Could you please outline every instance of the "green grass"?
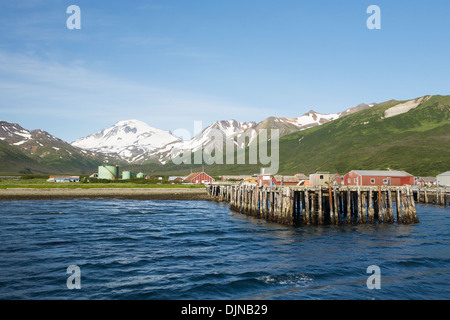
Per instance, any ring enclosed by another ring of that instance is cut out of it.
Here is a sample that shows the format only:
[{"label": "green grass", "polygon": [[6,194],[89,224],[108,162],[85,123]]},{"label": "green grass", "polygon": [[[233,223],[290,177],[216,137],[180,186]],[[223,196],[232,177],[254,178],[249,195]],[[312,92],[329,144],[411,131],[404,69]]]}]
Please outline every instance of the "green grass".
[{"label": "green grass", "polygon": [[147,184],[128,182],[93,183],[61,183],[47,182],[46,179],[21,179],[17,180],[0,180],[0,189],[15,188],[34,188],[38,189],[51,188],[76,189],[106,188],[204,188],[204,185],[173,184],[156,184],[158,183]]},{"label": "green grass", "polygon": [[[360,169],[373,170],[403,170],[417,176],[435,176],[440,173],[450,170],[450,96],[433,96],[432,98],[406,113],[384,119],[384,112],[391,107],[404,101],[391,100],[331,122],[306,130],[290,134],[280,139],[280,168],[279,173],[289,175],[299,173],[309,174],[318,171],[328,171],[334,173],[344,174],[352,170]],[[204,166],[205,171],[214,175],[239,174],[251,174],[260,172],[261,165],[218,165]],[[187,171],[195,166],[176,166],[169,163],[161,170]],[[158,166],[152,165],[156,172]],[[202,166],[196,166],[200,171]]]},{"label": "green grass", "polygon": [[353,169],[361,169],[384,170],[388,168],[407,171],[414,175],[431,176],[449,170],[450,148],[450,97],[435,96],[418,107],[406,113],[385,119],[383,111],[400,102],[391,101],[362,111],[309,130],[292,134],[281,139],[280,148],[281,172],[313,172],[317,170],[322,170],[344,174]]},{"label": "green grass", "polygon": [[[404,170],[416,176],[435,176],[440,173],[450,170],[450,96],[433,96],[432,98],[406,113],[384,119],[384,114],[387,109],[405,101],[391,100],[314,128],[290,134],[280,139],[280,174],[310,173],[321,171],[343,174],[355,169],[382,170],[389,168],[396,170]],[[96,171],[97,163],[93,160],[73,159],[73,163],[51,158],[47,160],[52,162],[41,163],[10,146],[0,141],[0,173],[9,174],[14,172],[25,173],[58,173],[67,172],[71,168],[88,173]],[[234,165],[176,165],[170,162],[165,165],[149,162],[143,165],[133,165],[121,166],[121,170],[141,171],[153,175],[178,175],[187,176],[190,172],[203,171],[215,176],[233,174],[250,174],[259,173],[262,165],[238,165],[235,157]],[[64,185],[44,182],[29,184],[45,188],[89,188],[100,187],[117,188],[136,187],[140,188],[151,187],[187,187],[189,186],[157,184],[143,185],[138,182],[98,184],[70,184]],[[12,186],[23,187],[22,181],[19,183],[11,182]],[[8,183],[0,180],[0,188],[4,188]]]}]

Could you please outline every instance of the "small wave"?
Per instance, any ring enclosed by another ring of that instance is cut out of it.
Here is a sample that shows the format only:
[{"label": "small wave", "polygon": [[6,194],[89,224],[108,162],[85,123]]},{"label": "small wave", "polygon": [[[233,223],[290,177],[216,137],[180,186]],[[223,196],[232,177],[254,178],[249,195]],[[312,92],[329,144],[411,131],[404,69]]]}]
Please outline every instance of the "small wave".
[{"label": "small wave", "polygon": [[258,278],[257,279],[267,284],[274,285],[286,285],[303,286],[308,285],[313,282],[313,278],[310,276],[306,274],[302,273],[298,274],[289,274],[275,275],[265,276]]},{"label": "small wave", "polygon": [[74,243],[71,241],[47,241],[49,242],[45,242],[37,243],[37,245],[42,246],[51,246],[64,245]]}]

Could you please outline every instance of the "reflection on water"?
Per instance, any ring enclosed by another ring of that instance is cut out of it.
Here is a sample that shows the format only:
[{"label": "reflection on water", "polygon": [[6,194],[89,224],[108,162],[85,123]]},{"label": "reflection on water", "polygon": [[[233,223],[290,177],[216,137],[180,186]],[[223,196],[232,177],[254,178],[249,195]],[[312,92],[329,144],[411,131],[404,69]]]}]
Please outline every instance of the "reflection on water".
[{"label": "reflection on water", "polygon": [[[226,204],[213,202],[119,200],[17,201],[3,202],[0,213],[0,299],[72,299],[76,295],[65,287],[68,265],[78,265],[82,272],[82,290],[76,293],[77,298],[92,299],[339,299],[448,299],[450,282],[449,217],[450,209],[430,206],[417,206],[420,223],[413,225],[389,224],[285,226],[230,211]],[[369,290],[366,285],[367,269],[372,264],[381,268],[382,286],[380,290]]]}]

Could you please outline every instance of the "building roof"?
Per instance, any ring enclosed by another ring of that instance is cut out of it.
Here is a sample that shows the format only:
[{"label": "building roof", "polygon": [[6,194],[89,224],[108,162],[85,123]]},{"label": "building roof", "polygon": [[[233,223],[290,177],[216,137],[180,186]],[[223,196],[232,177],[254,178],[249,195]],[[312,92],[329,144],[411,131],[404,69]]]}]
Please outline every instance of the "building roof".
[{"label": "building roof", "polygon": [[442,173],[437,176],[450,176],[450,171],[449,171]]},{"label": "building roof", "polygon": [[404,171],[399,171],[381,170],[351,170],[361,176],[382,176],[399,177],[403,177],[408,176],[408,177],[412,176],[412,175]]},{"label": "building roof", "polygon": [[192,173],[185,178],[185,181],[191,181],[198,176],[198,175],[203,174],[207,175],[212,178],[211,176],[204,172],[194,172],[196,173]]},{"label": "building roof", "polygon": [[281,182],[283,180],[284,183],[297,183],[301,180],[298,177],[294,176],[289,176],[275,175],[274,178],[277,182]]},{"label": "building roof", "polygon": [[253,176],[249,175],[225,175],[221,177],[223,181],[224,180],[242,180],[247,178],[251,178]]},{"label": "building roof", "polygon": [[421,180],[425,182],[435,182],[436,180],[436,178],[434,177],[420,177],[419,180]]},{"label": "building roof", "polygon": [[296,177],[300,180],[309,180],[309,176],[304,175],[306,174],[300,173],[299,174],[295,174]]},{"label": "building roof", "polygon": [[169,176],[168,181],[171,181],[179,179],[185,180],[187,177],[185,176]]}]

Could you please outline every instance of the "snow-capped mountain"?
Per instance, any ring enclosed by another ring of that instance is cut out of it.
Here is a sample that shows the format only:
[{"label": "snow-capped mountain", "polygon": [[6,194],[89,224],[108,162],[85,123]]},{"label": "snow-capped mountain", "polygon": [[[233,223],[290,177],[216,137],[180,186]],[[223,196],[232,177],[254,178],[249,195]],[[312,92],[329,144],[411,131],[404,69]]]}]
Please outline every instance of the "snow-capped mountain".
[{"label": "snow-capped mountain", "polygon": [[79,152],[83,151],[69,145],[68,143],[52,135],[45,131],[39,129],[35,130],[28,130],[15,123],[11,123],[4,121],[0,121],[0,140],[1,140],[10,145],[18,147],[28,153],[37,155],[44,157],[49,154],[50,149],[57,151],[61,149],[67,149],[67,153]]},{"label": "snow-capped mountain", "polygon": [[246,130],[255,126],[256,122],[239,122],[235,120],[224,120],[220,121],[217,121],[204,129],[198,134],[191,139],[186,141],[180,140],[166,145],[155,152],[153,152],[142,157],[142,160],[146,160],[150,157],[157,157],[160,163],[165,163],[173,157],[186,151],[194,152],[198,150],[210,147],[214,144],[216,137],[223,139],[222,141],[229,139]]},{"label": "snow-capped mountain", "polygon": [[0,141],[16,148],[27,155],[37,159],[44,163],[50,163],[54,166],[61,165],[67,165],[68,168],[78,161],[85,162],[107,160],[107,159],[95,153],[75,147],[45,131],[39,129],[35,130],[29,130],[22,127],[16,123],[11,123],[4,121],[0,121]]},{"label": "snow-capped mountain", "polygon": [[115,154],[130,162],[136,161],[136,158],[148,153],[152,153],[158,149],[169,143],[181,140],[167,131],[154,128],[139,120],[126,120],[117,122],[113,126],[72,142],[72,145],[84,149],[106,154]]},{"label": "snow-capped mountain", "polygon": [[[294,118],[270,117],[258,123],[252,122],[240,122],[233,120],[216,121],[189,140],[183,140],[175,136],[171,132],[152,128],[142,121],[134,120],[120,121],[109,128],[75,141],[71,145],[84,149],[108,155],[115,155],[131,163],[140,163],[152,159],[164,164],[175,157],[188,151],[193,152],[203,149],[213,148],[217,136],[220,135],[221,142],[233,140],[237,148],[244,148],[258,139],[259,129],[278,129],[280,137],[334,120],[369,107],[372,105],[362,104],[356,107],[348,109],[343,112],[330,114],[323,114],[311,110],[301,116]],[[247,138],[247,142],[237,146],[237,141],[244,141],[239,139],[244,133]]]},{"label": "snow-capped mountain", "polygon": [[353,113],[370,107],[374,105],[361,104],[356,107],[347,109],[344,112],[328,114],[324,114],[311,110],[301,116],[294,118],[274,117],[270,117],[262,121],[252,128],[251,132],[244,131],[236,135],[246,134],[249,138],[249,142],[244,146],[239,146],[242,148],[256,141],[257,141],[259,129],[278,129],[279,133],[279,137],[281,137],[294,132],[300,131],[329,122]]},{"label": "snow-capped mountain", "polygon": [[313,110],[310,110],[310,111],[297,118],[293,118],[285,119],[289,122],[297,126],[300,130],[304,130],[311,127],[318,125],[324,124],[325,123],[340,118],[339,114],[322,114],[317,112]]}]

